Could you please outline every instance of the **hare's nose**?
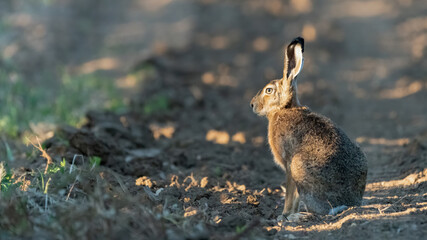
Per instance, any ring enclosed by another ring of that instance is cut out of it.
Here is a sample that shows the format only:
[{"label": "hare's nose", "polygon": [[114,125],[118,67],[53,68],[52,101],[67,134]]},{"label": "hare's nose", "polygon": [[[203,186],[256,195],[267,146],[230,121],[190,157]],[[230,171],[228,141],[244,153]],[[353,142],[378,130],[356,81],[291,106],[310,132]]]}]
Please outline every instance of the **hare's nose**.
[{"label": "hare's nose", "polygon": [[251,103],[250,105],[252,109],[254,107],[255,106]]}]

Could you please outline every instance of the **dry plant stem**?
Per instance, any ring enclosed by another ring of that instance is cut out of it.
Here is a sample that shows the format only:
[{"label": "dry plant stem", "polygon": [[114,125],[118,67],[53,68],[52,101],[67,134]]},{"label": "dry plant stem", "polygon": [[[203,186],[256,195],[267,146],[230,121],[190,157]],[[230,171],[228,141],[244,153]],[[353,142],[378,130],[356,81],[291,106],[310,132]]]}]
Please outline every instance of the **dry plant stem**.
[{"label": "dry plant stem", "polygon": [[47,163],[45,169],[44,174],[47,174],[48,169],[49,165],[53,163],[52,159],[42,147],[40,142],[38,138],[39,137],[36,137],[37,141],[37,145],[27,138],[27,139],[33,146],[34,147],[39,150],[42,154],[41,153],[41,157],[45,158],[47,161]]},{"label": "dry plant stem", "polygon": [[44,194],[45,192],[45,212],[47,211],[48,205],[48,198],[49,198],[48,194],[48,190],[49,184],[51,180],[51,178],[49,178],[46,184]]},{"label": "dry plant stem", "polygon": [[377,210],[381,213],[379,214],[383,214],[385,210],[386,210],[393,206],[408,196],[404,196],[397,201],[386,207],[382,209],[377,208],[379,209]]},{"label": "dry plant stem", "polygon": [[67,195],[66,201],[68,201],[68,200],[73,189],[77,181],[78,177],[79,176],[77,176],[69,191]]}]

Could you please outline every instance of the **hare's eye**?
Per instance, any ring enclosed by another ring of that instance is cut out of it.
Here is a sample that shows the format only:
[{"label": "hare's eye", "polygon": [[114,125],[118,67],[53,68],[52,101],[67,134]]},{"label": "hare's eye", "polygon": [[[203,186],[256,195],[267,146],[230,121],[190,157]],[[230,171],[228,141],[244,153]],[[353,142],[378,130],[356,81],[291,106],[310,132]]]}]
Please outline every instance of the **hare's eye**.
[{"label": "hare's eye", "polygon": [[265,92],[268,94],[271,94],[273,92],[273,88],[266,88]]}]

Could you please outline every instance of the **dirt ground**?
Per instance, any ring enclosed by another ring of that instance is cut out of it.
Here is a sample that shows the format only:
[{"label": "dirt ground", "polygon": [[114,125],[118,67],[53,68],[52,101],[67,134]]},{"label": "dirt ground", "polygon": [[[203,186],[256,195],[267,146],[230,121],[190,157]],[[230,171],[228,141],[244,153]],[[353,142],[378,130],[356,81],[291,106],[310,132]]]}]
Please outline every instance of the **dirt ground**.
[{"label": "dirt ground", "polygon": [[[87,114],[87,123],[80,128],[59,127],[54,136],[44,142],[48,154],[58,163],[63,157],[70,164],[82,165],[77,156],[99,156],[102,160],[99,175],[110,171],[126,195],[140,200],[132,203],[146,206],[150,216],[124,226],[112,220],[110,224],[122,227],[106,236],[111,238],[184,239],[301,239],[423,239],[427,234],[427,64],[425,57],[427,44],[427,5],[421,1],[401,0],[331,1],[227,1],[206,0],[202,1],[163,1],[146,3],[127,1],[120,6],[114,4],[97,8],[94,19],[100,27],[95,34],[81,33],[93,37],[74,52],[75,40],[65,38],[68,45],[53,43],[55,53],[65,52],[67,64],[78,69],[94,57],[114,59],[118,64],[108,68],[99,63],[94,69],[121,76],[127,72],[149,67],[153,73],[138,86],[131,86],[127,90],[132,93],[130,111],[119,114],[95,109]],[[267,121],[253,114],[249,106],[250,99],[268,81],[282,76],[284,45],[300,34],[306,39],[304,68],[299,79],[300,102],[315,111],[324,114],[340,125],[349,136],[362,147],[368,158],[368,182],[362,206],[351,208],[335,216],[319,216],[300,222],[277,221],[284,204],[281,184],[286,176],[274,163],[266,141]],[[167,102],[166,110],[151,113],[137,111],[159,97]],[[117,216],[129,215],[139,207],[114,205],[115,200],[104,201],[106,211],[116,206]],[[82,180],[77,181],[75,193],[68,185],[65,190],[83,206],[86,202]],[[110,50],[101,52],[93,50],[99,41]],[[45,160],[37,157],[30,166],[44,166]],[[118,82],[125,85],[133,79],[118,76]],[[139,33],[132,28],[144,23],[145,32]],[[104,236],[92,233],[84,236],[89,239]],[[35,238],[53,236],[39,233]],[[77,209],[74,221],[80,221]],[[142,228],[145,235],[135,235]]]}]

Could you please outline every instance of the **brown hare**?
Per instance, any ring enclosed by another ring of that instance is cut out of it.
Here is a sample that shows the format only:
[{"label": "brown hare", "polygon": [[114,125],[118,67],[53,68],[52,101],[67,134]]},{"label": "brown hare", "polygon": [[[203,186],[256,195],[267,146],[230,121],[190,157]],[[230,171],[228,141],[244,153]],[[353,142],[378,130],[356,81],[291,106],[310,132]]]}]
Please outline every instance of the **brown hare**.
[{"label": "brown hare", "polygon": [[268,129],[268,140],[275,162],[286,172],[286,181],[285,185],[286,193],[283,213],[285,217],[299,211],[299,205],[301,201],[308,212],[322,215],[329,214],[335,214],[350,206],[356,206],[361,204],[365,188],[367,173],[367,161],[365,156],[358,146],[351,141],[344,132],[329,119],[313,112],[308,108],[300,104],[297,95],[297,83],[296,78],[303,66],[304,38],[298,37],[289,44],[285,51],[283,79],[274,80],[267,84],[251,101],[251,107],[256,114],[267,117],[269,122]]}]

